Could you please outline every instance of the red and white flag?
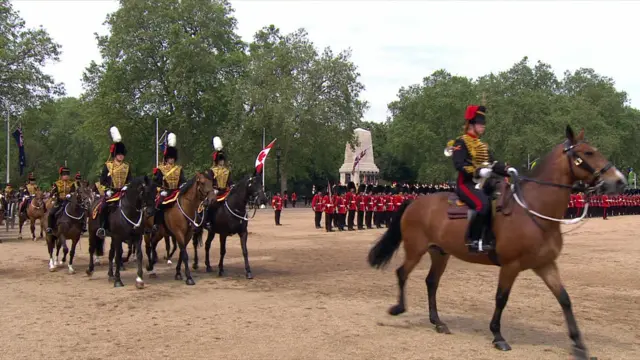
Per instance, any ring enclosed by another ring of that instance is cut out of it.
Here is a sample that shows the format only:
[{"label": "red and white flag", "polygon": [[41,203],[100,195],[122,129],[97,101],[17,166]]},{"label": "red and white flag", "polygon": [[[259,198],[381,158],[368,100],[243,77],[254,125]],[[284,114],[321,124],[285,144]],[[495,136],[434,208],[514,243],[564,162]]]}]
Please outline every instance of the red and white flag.
[{"label": "red and white flag", "polygon": [[265,147],[258,155],[255,162],[255,168],[256,174],[258,174],[262,173],[264,163],[269,152],[276,140],[275,138],[274,140]]},{"label": "red and white flag", "polygon": [[359,163],[364,157],[369,149],[370,148],[367,148],[363,150],[355,157],[352,170],[352,174],[354,174]]}]

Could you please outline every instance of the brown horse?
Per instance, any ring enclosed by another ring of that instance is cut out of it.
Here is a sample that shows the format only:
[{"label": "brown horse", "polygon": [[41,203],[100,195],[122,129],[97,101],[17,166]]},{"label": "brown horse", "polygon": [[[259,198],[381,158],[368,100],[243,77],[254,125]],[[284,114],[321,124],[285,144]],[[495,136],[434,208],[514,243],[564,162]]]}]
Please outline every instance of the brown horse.
[{"label": "brown horse", "polygon": [[34,196],[29,203],[26,210],[20,213],[19,218],[19,239],[22,239],[22,229],[25,222],[29,220],[30,224],[30,228],[32,235],[32,240],[35,241],[36,240],[35,229],[35,224],[36,220],[40,220],[40,235],[38,239],[43,239],[44,220],[44,216],[46,212],[44,197],[42,191],[38,190]]},{"label": "brown horse", "polygon": [[[52,233],[47,235],[47,245],[50,258],[49,263],[49,271],[55,271],[58,265],[65,263],[67,254],[69,254],[69,259],[68,270],[69,274],[75,274],[73,263],[76,247],[80,239],[82,231],[82,222],[86,221],[85,216],[85,209],[80,190],[70,194],[66,203],[59,210],[58,219]],[[72,246],[70,252],[67,247],[66,242],[67,238],[72,240]],[[61,246],[63,249],[63,256],[62,261],[58,261],[59,253]],[[56,249],[56,259],[53,258],[53,252],[54,246]],[[54,211],[54,208],[49,208],[49,211]]]},{"label": "brown horse", "polygon": [[[195,285],[188,264],[188,259],[187,246],[192,237],[194,227],[198,227],[201,225],[196,220],[209,202],[210,201],[215,201],[215,194],[213,190],[213,174],[210,169],[203,173],[197,173],[194,178],[190,180],[182,186],[178,194],[174,203],[169,207],[163,210],[164,214],[163,226],[168,234],[176,239],[179,250],[179,257],[177,262],[175,280],[182,280],[181,270],[181,266],[184,262],[186,282],[187,285]],[[148,270],[153,273],[153,263],[150,258]]]},{"label": "brown horse", "polygon": [[[520,272],[531,269],[542,279],[561,305],[573,345],[574,356],[579,360],[588,359],[587,350],[584,344],[573,313],[570,298],[561,281],[556,261],[562,249],[563,239],[560,229],[560,223],[568,204],[571,191],[576,181],[584,181],[590,192],[617,193],[623,191],[626,183],[623,175],[594,148],[584,141],[584,130],[577,137],[568,126],[566,132],[566,141],[556,146],[538,166],[532,178],[520,177],[514,172],[510,173],[514,191],[501,194],[505,200],[514,199],[518,204],[495,214],[492,227],[496,240],[496,250],[488,254],[470,253],[465,245],[465,232],[468,221],[464,219],[455,219],[450,212],[450,193],[441,193],[424,196],[402,205],[392,221],[390,227],[369,252],[368,261],[371,266],[382,267],[388,263],[403,241],[405,256],[404,263],[396,271],[400,291],[397,304],[389,309],[390,315],[398,315],[406,311],[404,289],[407,277],[427,251],[431,256],[431,266],[426,280],[430,321],[439,333],[450,333],[446,324],[439,319],[436,303],[436,294],[439,283],[451,254],[466,262],[500,266],[499,279],[495,302],[495,309],[490,324],[490,329],[494,336],[493,343],[497,349],[505,351],[511,349],[501,333],[501,317],[514,282]],[[520,188],[520,181],[527,183]]]}]

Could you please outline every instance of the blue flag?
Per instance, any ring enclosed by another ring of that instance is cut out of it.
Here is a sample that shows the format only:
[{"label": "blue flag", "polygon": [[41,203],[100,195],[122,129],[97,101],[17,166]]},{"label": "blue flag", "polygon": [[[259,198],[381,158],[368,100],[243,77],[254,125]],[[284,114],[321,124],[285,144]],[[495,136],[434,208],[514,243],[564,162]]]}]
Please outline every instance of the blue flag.
[{"label": "blue flag", "polygon": [[19,164],[20,176],[23,176],[25,165],[26,167],[26,157],[24,149],[24,145],[23,134],[21,128],[17,128],[12,134],[14,138],[15,139],[19,149]]}]

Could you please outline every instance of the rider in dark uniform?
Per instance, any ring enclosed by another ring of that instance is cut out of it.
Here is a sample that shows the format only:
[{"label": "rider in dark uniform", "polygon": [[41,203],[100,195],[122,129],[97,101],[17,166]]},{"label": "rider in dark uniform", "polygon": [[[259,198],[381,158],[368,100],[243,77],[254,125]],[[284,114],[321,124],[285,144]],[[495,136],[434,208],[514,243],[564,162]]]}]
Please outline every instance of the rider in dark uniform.
[{"label": "rider in dark uniform", "polygon": [[[213,159],[213,165],[211,169],[214,177],[214,189],[217,191],[218,195],[222,195],[229,189],[232,184],[230,170],[225,163],[226,159],[225,155],[222,151],[223,147],[221,139],[217,136],[213,138],[213,143],[214,151],[212,155]],[[220,202],[215,201],[209,204],[208,213],[208,219],[211,226],[215,220],[215,215],[220,204]]]},{"label": "rider in dark uniform", "polygon": [[170,132],[167,137],[167,146],[164,151],[164,163],[153,170],[155,185],[161,188],[159,196],[156,202],[156,210],[154,218],[153,232],[157,231],[159,225],[163,223],[162,203],[168,195],[180,187],[186,181],[184,175],[182,167],[176,164],[178,156],[178,152],[176,148],[176,135]]},{"label": "rider in dark uniform", "polygon": [[60,179],[53,184],[51,191],[51,198],[56,199],[53,208],[49,210],[48,219],[48,226],[45,233],[51,234],[56,226],[57,217],[59,212],[67,202],[67,198],[72,193],[76,191],[75,183],[70,178],[70,170],[66,167],[61,167],[59,170]]},{"label": "rider in dark uniform", "polygon": [[479,138],[485,133],[485,120],[486,108],[483,106],[469,105],[465,114],[465,121],[464,134],[456,139],[453,145],[453,161],[455,168],[458,172],[456,192],[460,199],[464,202],[473,210],[466,238],[470,251],[484,252],[493,249],[492,231],[490,227],[491,221],[491,203],[489,195],[482,189],[476,188],[476,183],[479,179],[490,177],[493,172],[502,176],[507,176],[507,169],[505,164],[494,160],[487,145]]},{"label": "rider in dark uniform", "polygon": [[[118,129],[115,126],[110,128],[110,132],[113,142],[110,148],[110,157],[104,165],[100,178],[100,185],[107,189],[103,201],[107,201],[110,197],[120,191],[131,179],[131,173],[129,164],[123,161],[128,151],[122,141],[122,139]],[[100,212],[100,219],[101,227],[97,230],[96,235],[101,238],[105,238],[108,225],[108,219],[111,206],[106,205]]]},{"label": "rider in dark uniform", "polygon": [[33,198],[39,190],[38,186],[36,183],[36,179],[32,171],[28,176],[28,180],[24,188],[24,194],[23,200],[20,206],[20,213],[25,213],[29,204]]}]

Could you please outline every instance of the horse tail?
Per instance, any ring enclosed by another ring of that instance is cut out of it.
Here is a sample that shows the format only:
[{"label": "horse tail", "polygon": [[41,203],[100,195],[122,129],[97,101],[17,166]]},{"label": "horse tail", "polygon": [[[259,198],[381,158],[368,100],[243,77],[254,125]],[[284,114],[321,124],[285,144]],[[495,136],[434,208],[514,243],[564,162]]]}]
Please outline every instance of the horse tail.
[{"label": "horse tail", "polygon": [[95,255],[98,256],[103,256],[104,254],[104,247],[105,239],[94,235],[93,237],[95,241]]},{"label": "horse tail", "polygon": [[405,201],[393,215],[389,227],[369,252],[368,257],[368,262],[370,266],[377,268],[384,268],[389,262],[399,247],[402,241],[401,224],[401,219],[406,209],[411,203],[411,201]]},{"label": "horse tail", "polygon": [[201,227],[195,230],[192,239],[194,245],[194,249],[196,247],[201,247],[203,244],[202,240],[203,234],[203,228]]}]

